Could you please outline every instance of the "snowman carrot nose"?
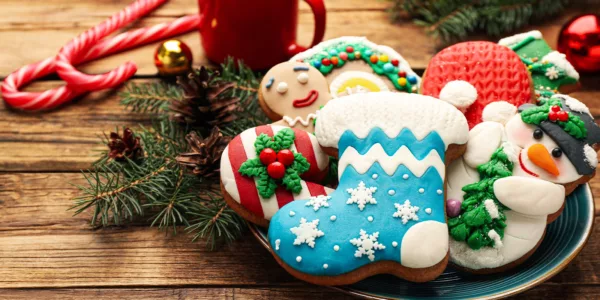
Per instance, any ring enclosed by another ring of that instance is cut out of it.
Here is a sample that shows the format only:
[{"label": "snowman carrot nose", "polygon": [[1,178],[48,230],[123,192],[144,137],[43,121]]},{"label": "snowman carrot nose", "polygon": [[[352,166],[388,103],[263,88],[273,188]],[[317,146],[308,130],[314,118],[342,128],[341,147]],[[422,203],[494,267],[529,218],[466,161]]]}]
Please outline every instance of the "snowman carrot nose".
[{"label": "snowman carrot nose", "polygon": [[551,174],[558,176],[560,173],[554,161],[544,145],[540,144],[535,144],[530,146],[527,152],[528,158],[536,165]]}]

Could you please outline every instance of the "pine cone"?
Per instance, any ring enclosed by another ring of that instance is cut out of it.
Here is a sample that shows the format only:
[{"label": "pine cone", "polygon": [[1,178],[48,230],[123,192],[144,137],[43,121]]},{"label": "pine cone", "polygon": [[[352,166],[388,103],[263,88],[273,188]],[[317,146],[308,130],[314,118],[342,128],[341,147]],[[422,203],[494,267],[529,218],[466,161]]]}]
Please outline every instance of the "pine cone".
[{"label": "pine cone", "polygon": [[135,159],[142,153],[142,149],[139,137],[135,137],[133,131],[126,127],[123,131],[123,137],[119,136],[119,134],[115,132],[111,132],[108,138],[109,140],[107,144],[110,150],[108,154],[109,157],[116,160],[121,161],[125,160],[125,156],[130,159]]},{"label": "pine cone", "polygon": [[233,112],[238,109],[239,98],[231,96],[227,94],[235,85],[235,83],[216,80],[214,78],[220,74],[216,71],[210,74],[206,68],[202,67],[199,71],[190,73],[185,77],[178,77],[178,84],[184,89],[184,96],[182,100],[174,101],[170,104],[171,116],[172,119],[181,123],[203,126],[218,126],[232,121],[236,118]]},{"label": "pine cone", "polygon": [[209,177],[218,174],[221,155],[225,148],[231,140],[231,137],[224,137],[218,128],[214,127],[209,136],[205,139],[203,139],[194,132],[192,132],[186,136],[186,139],[191,148],[192,152],[182,153],[176,158],[178,163],[192,169],[193,173],[199,176]]}]

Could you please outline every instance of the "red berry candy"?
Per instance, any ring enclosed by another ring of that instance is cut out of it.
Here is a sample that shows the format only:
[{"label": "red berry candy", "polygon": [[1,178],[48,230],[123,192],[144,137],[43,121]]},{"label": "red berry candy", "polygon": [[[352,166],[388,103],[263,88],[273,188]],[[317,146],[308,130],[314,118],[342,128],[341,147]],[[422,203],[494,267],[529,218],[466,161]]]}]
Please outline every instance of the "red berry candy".
[{"label": "red berry candy", "polygon": [[321,62],[324,66],[329,66],[331,63],[331,61],[327,58],[323,58]]},{"label": "red berry candy", "polygon": [[280,162],[275,161],[277,162],[275,162],[270,163],[267,168],[267,172],[269,176],[275,179],[280,179],[284,177],[285,173],[285,166]]},{"label": "red berry candy", "polygon": [[350,53],[354,52],[354,50],[352,46],[347,46],[346,48],[346,52],[349,53]]},{"label": "red berry candy", "polygon": [[565,122],[568,121],[569,117],[568,113],[565,111],[560,111],[556,112],[559,121]]},{"label": "red berry candy", "polygon": [[561,110],[560,106],[556,105],[552,105],[554,106],[551,106],[551,110],[554,112],[559,112]]},{"label": "red berry candy", "polygon": [[398,66],[399,64],[399,60],[397,59],[392,59],[391,62],[393,66]]},{"label": "red berry candy", "polygon": [[293,152],[287,149],[283,149],[277,153],[277,161],[281,162],[284,166],[289,166],[294,162],[295,158]]},{"label": "red berry candy", "polygon": [[259,158],[262,164],[264,165],[268,165],[276,161],[277,159],[277,155],[275,151],[273,149],[269,148],[266,148],[262,150],[259,156]]},{"label": "red berry candy", "polygon": [[398,76],[402,78],[406,78],[406,74],[407,75],[405,71],[399,71],[398,74]]},{"label": "red berry candy", "polygon": [[558,120],[558,116],[557,112],[553,111],[550,111],[548,115],[549,120],[553,122],[557,121]]}]

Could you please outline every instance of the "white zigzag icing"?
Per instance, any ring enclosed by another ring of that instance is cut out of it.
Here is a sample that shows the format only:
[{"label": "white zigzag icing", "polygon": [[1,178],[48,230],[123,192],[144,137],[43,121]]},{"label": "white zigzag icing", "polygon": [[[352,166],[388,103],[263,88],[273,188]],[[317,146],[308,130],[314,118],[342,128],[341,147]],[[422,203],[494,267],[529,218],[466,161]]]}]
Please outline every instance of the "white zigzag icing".
[{"label": "white zigzag icing", "polygon": [[445,164],[436,150],[432,150],[423,160],[418,160],[406,146],[401,146],[394,154],[390,156],[386,154],[381,144],[377,143],[370,148],[364,155],[359,154],[355,148],[349,147],[345,150],[339,161],[338,172],[340,177],[348,165],[352,165],[358,173],[363,174],[377,161],[388,175],[392,176],[400,165],[406,166],[414,175],[419,177],[423,175],[429,167],[434,167],[437,171],[443,180],[445,176]]}]

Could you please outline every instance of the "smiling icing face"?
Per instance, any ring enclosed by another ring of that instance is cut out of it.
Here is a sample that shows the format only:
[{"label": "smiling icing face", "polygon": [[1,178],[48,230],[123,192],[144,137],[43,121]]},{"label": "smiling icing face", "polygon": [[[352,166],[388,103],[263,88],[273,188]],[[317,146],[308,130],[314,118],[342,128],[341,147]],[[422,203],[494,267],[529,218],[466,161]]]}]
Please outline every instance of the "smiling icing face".
[{"label": "smiling icing face", "polygon": [[307,126],[312,126],[312,120],[316,111],[331,99],[329,92],[328,84],[324,76],[316,69],[306,64],[297,62],[285,62],[275,66],[269,70],[262,80],[260,88],[262,100],[268,109],[267,113],[273,118],[275,114],[279,119],[284,119],[290,127]]},{"label": "smiling icing face", "polygon": [[507,140],[514,145],[518,147],[518,161],[514,164],[513,175],[518,176],[531,177],[535,177],[556,183],[565,183],[572,182],[578,179],[582,176],[577,171],[574,165],[564,153],[563,149],[547,134],[537,126],[524,123],[521,119],[521,115],[515,115],[506,125],[506,130]]}]

